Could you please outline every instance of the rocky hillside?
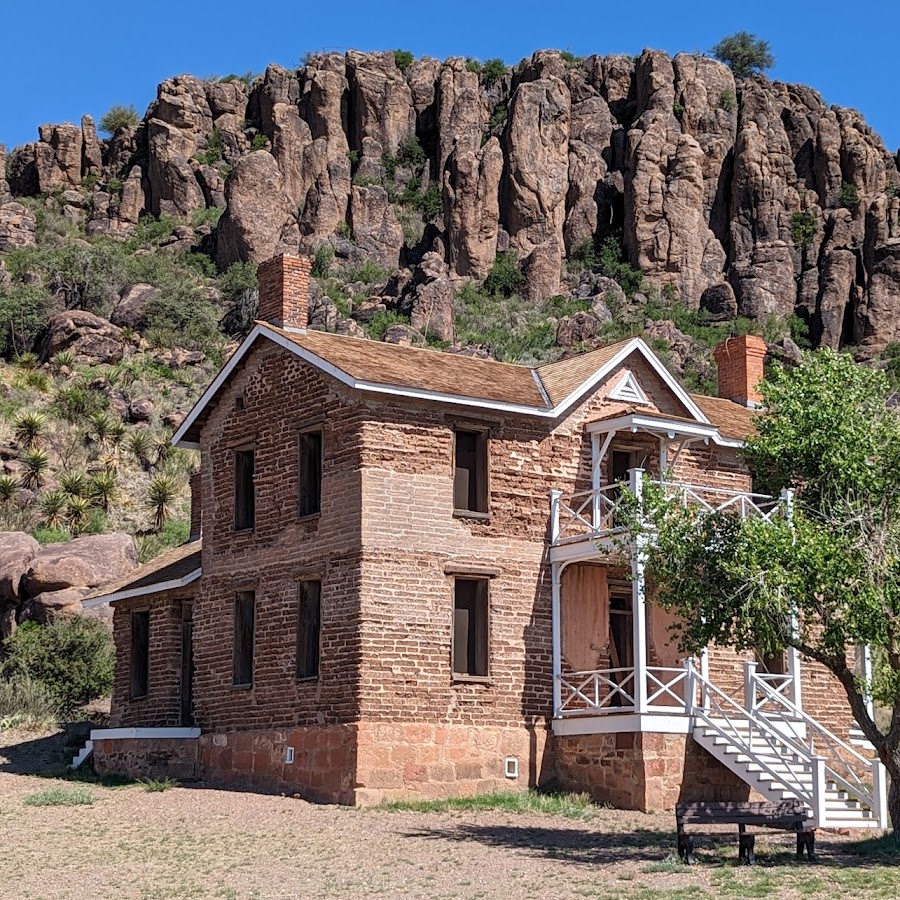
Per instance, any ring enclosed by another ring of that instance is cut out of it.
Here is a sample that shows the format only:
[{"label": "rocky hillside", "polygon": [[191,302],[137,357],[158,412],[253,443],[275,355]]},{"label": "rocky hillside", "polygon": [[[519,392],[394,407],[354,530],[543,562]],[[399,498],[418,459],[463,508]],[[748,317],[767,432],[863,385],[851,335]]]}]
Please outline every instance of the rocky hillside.
[{"label": "rocky hillside", "polygon": [[[93,123],[41,126],[39,141],[12,151],[4,174],[12,197],[58,196],[71,220],[83,221],[88,235],[130,236],[143,213],[196,223],[205,210],[225,208],[216,228],[182,234],[181,241],[210,255],[223,270],[236,261],[258,261],[282,249],[315,254],[329,243],[340,261],[375,263],[397,279],[377,285],[387,309],[411,318],[413,328],[451,343],[457,338],[451,297],[461,277],[481,281],[490,275],[498,252],[510,251],[523,276],[518,291],[526,308],[556,295],[591,291],[572,278],[572,263],[592,263],[609,239],[622,243],[623,261],[643,274],[644,297],[655,289],[691,311],[706,309],[713,319],[798,317],[814,345],[853,346],[870,358],[900,336],[900,177],[896,161],[856,111],[827,106],[814,90],[755,77],[736,83],[729,68],[710,58],[646,51],[639,57],[587,57],[541,51],[512,69],[461,59],[412,61],[403,53],[314,55],[296,72],[273,66],[251,84],[236,78],[205,82],[186,75],[165,81],[141,124],[98,142]],[[0,210],[0,251],[28,243],[35,227],[26,206],[7,202]],[[328,324],[352,310],[339,303]]]}]

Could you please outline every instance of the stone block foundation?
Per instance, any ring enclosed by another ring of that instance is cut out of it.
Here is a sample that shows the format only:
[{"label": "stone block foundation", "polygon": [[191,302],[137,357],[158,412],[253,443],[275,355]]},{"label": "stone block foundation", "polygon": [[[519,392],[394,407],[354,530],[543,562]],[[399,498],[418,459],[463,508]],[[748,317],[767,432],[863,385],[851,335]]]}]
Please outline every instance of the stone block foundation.
[{"label": "stone block foundation", "polygon": [[132,778],[171,778],[181,781],[196,780],[199,776],[198,738],[143,738],[111,739],[95,739],[93,750],[93,766],[98,775],[113,775]]}]

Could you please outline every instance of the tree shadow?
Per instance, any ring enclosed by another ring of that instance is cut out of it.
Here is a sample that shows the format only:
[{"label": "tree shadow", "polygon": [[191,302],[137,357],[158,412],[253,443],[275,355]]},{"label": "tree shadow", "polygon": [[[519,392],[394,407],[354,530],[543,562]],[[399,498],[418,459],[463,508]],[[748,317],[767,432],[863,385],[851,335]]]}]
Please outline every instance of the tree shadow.
[{"label": "tree shadow", "polygon": [[629,861],[654,861],[662,859],[674,852],[676,844],[674,830],[670,834],[652,829],[615,832],[604,832],[584,830],[573,823],[572,827],[525,826],[509,825],[482,825],[471,823],[460,823],[446,828],[428,828],[405,832],[405,837],[461,843],[475,842],[489,847],[524,851],[537,858],[561,859],[577,864],[606,864]]},{"label": "tree shadow", "polygon": [[33,736],[29,735],[16,742],[0,742],[0,772],[4,773],[45,777],[61,777],[66,774],[67,766],[78,749],[67,743],[66,733],[62,730],[51,734]]}]

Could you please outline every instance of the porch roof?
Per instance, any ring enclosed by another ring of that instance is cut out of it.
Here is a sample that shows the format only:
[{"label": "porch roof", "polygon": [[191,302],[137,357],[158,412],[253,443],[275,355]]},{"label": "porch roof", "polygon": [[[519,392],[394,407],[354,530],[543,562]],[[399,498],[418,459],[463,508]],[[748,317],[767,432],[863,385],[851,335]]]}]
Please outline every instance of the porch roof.
[{"label": "porch roof", "polygon": [[588,433],[605,433],[619,431],[642,432],[649,433],[673,440],[681,438],[710,439],[719,444],[730,444],[734,441],[724,437],[715,424],[702,423],[697,420],[628,407],[615,413],[589,421],[585,426]]},{"label": "porch roof", "polygon": [[197,540],[180,545],[124,576],[94,589],[82,602],[84,608],[93,608],[121,600],[150,595],[178,589],[186,586],[200,577],[201,541]]}]

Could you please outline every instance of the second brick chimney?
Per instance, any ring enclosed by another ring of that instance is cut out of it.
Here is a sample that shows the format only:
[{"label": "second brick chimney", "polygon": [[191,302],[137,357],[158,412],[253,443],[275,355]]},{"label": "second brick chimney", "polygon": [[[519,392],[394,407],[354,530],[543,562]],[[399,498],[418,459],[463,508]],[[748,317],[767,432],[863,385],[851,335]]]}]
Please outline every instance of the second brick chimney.
[{"label": "second brick chimney", "polygon": [[767,348],[764,339],[754,335],[745,335],[737,337],[728,338],[715,348],[714,355],[718,369],[718,397],[729,399],[748,407],[760,406],[763,399],[757,389],[764,376],[764,362]]},{"label": "second brick chimney", "polygon": [[308,258],[285,255],[275,257],[260,264],[257,271],[259,286],[259,303],[258,318],[279,327],[298,329],[306,329],[308,322],[308,290],[311,262]]}]

